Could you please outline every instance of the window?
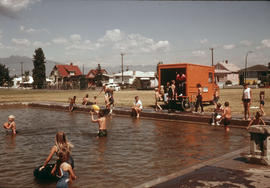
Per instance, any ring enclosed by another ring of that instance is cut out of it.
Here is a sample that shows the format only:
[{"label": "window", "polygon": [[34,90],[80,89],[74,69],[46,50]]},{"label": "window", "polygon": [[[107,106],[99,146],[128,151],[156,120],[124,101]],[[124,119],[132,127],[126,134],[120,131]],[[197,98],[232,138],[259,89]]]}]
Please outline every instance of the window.
[{"label": "window", "polygon": [[213,73],[209,73],[208,83],[209,81],[209,83],[213,83]]}]

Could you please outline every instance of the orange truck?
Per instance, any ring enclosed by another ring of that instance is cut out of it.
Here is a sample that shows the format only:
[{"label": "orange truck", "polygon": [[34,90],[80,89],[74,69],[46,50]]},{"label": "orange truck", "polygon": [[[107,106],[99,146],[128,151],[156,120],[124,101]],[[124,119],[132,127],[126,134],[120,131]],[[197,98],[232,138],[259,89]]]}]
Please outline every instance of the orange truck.
[{"label": "orange truck", "polygon": [[203,91],[202,98],[203,96],[203,102],[213,102],[215,92],[219,92],[219,88],[215,81],[214,71],[214,67],[187,63],[180,63],[176,64],[158,64],[159,86],[159,90],[161,86],[166,87],[167,82],[172,82],[172,80],[178,80],[179,76],[184,77],[181,82],[181,92],[177,92],[177,96],[175,100],[176,106],[181,109],[187,111],[194,107],[196,101],[196,97],[198,92],[197,83],[201,84]]}]

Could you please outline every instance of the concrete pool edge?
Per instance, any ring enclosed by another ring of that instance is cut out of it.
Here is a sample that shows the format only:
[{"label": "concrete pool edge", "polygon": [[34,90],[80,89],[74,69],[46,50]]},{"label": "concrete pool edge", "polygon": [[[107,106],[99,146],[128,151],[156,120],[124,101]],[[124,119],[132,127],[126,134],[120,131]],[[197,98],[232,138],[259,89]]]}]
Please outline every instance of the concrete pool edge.
[{"label": "concrete pool edge", "polygon": [[[141,112],[141,117],[146,118],[150,118],[168,120],[176,120],[190,122],[196,122],[200,123],[209,124],[210,116],[211,118],[211,113],[200,114],[196,114],[185,112],[181,112],[169,113],[164,111],[162,112],[157,112],[151,109],[144,109],[142,113]],[[45,102],[39,101],[41,102],[8,102],[0,103],[0,106],[5,106],[5,105],[9,106],[20,105],[24,106],[37,107],[49,109],[59,110],[63,110],[67,111],[68,109],[69,104],[60,102]],[[242,120],[241,118],[237,116],[233,116],[232,120],[231,121],[231,127],[244,128],[248,125],[249,121]],[[129,116],[130,114],[130,108],[126,107],[115,107],[113,113],[116,115],[124,115]],[[89,106],[77,105],[75,111],[82,112],[87,112],[91,111]],[[270,119],[265,119],[264,117],[266,124],[270,124]]]},{"label": "concrete pool edge", "polygon": [[241,154],[247,152],[249,149],[249,147],[244,147],[244,148],[231,152],[215,158],[213,159],[208,160],[192,166],[181,170],[171,174],[161,177],[155,179],[133,187],[134,188],[146,188],[153,187],[166,182],[177,178],[193,172],[198,169],[199,169],[208,165],[212,165],[218,162],[230,159],[234,157],[240,156]]}]

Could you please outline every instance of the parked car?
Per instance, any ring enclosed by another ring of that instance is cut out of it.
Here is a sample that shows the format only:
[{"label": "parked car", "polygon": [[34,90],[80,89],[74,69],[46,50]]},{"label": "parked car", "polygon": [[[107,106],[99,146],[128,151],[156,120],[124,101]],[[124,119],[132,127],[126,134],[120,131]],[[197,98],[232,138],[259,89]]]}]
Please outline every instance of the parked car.
[{"label": "parked car", "polygon": [[112,83],[108,83],[110,84],[106,84],[106,88],[108,88],[114,91],[120,91],[120,86],[118,84]]}]

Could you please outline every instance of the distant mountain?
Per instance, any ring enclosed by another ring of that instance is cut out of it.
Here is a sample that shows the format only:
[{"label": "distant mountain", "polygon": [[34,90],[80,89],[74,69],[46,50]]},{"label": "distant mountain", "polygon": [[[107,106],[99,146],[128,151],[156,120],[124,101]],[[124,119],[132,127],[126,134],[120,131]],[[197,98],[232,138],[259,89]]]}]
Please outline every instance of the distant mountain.
[{"label": "distant mountain", "polygon": [[[31,58],[24,56],[20,56],[12,55],[12,56],[5,58],[0,58],[0,64],[5,64],[7,68],[8,67],[10,72],[10,76],[19,75],[17,76],[21,75],[21,62],[23,62],[23,73],[26,71],[30,71],[30,75],[32,75],[33,66],[33,62]],[[124,71],[129,70],[133,70],[146,72],[151,71],[156,71],[156,65],[125,65],[124,67]],[[67,63],[62,63],[50,60],[46,60],[46,65],[45,63],[46,69],[46,74],[47,78],[49,76],[51,72],[53,67],[57,64],[65,64]],[[101,63],[101,67],[107,70],[109,74],[117,73],[121,72],[121,66],[102,66],[102,64]],[[84,67],[84,73],[87,74],[91,69],[95,69],[97,67]],[[78,67],[83,71],[81,66]]]},{"label": "distant mountain", "polygon": [[[21,75],[21,62],[23,62],[23,73],[26,71],[30,71],[30,75],[32,75],[32,71],[34,67],[33,65],[33,61],[31,58],[24,56],[18,56],[12,55],[12,56],[5,58],[0,58],[0,64],[3,64],[7,66],[5,67],[8,67],[10,72],[10,76],[19,75]],[[56,64],[61,64],[58,62],[53,61],[49,60],[46,60],[46,65],[45,63],[46,69],[46,76],[50,76],[49,75],[52,69]]]}]

